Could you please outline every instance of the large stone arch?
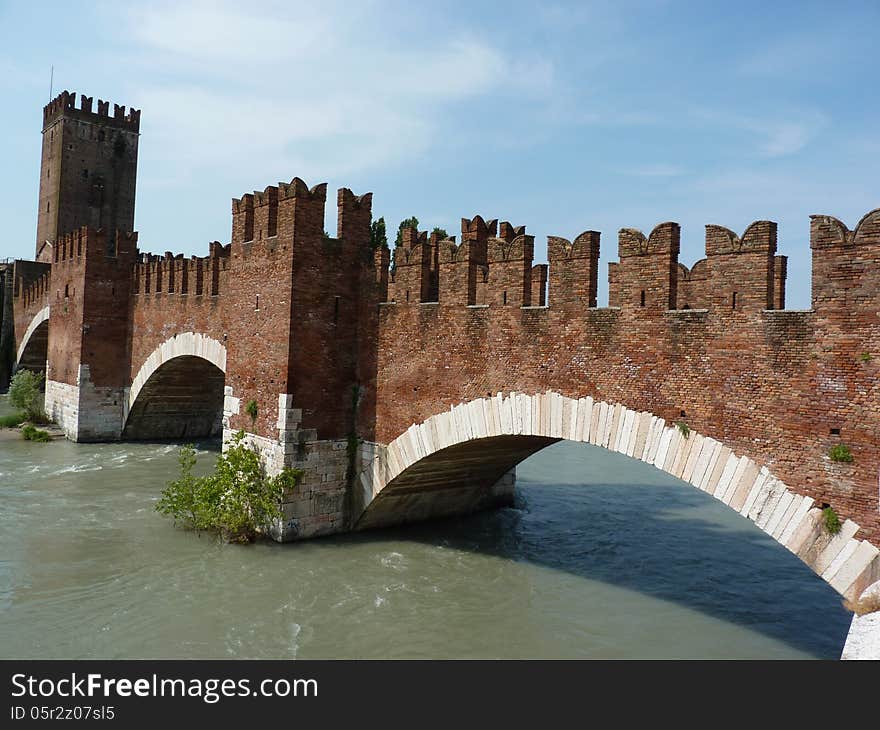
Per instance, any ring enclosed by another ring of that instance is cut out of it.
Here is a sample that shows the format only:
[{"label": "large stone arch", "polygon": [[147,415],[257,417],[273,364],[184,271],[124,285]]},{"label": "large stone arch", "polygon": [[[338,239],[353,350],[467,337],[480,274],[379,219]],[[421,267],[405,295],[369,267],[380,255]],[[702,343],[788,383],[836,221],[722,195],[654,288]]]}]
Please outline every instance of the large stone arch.
[{"label": "large stone arch", "polygon": [[222,343],[201,333],[185,332],[168,339],[156,348],[143,363],[128,389],[124,419],[123,438],[181,438],[193,436],[216,436],[220,431],[227,352]]},{"label": "large stone arch", "polygon": [[[842,596],[855,598],[880,577],[880,551],[868,541],[856,538],[860,526],[848,518],[837,535],[831,535],[824,527],[822,512],[812,498],[797,494],[764,467],[715,440],[653,415],[591,398],[570,399],[552,391],[536,395],[514,393],[470,401],[414,425],[386,446],[376,446],[360,475],[360,497],[363,508],[354,527],[359,529],[432,517],[430,501],[440,514],[452,512],[449,501],[443,504],[442,490],[464,492],[456,498],[455,508],[480,507],[505,494],[512,484],[511,471],[519,462],[548,445],[563,440],[590,443],[646,462],[706,492],[747,518],[804,561]],[[465,481],[471,482],[472,496],[467,495]],[[400,512],[409,512],[402,520]]]},{"label": "large stone arch", "polygon": [[20,341],[16,355],[16,366],[41,371],[45,371],[48,342],[48,328],[50,309],[47,305],[33,316]]}]

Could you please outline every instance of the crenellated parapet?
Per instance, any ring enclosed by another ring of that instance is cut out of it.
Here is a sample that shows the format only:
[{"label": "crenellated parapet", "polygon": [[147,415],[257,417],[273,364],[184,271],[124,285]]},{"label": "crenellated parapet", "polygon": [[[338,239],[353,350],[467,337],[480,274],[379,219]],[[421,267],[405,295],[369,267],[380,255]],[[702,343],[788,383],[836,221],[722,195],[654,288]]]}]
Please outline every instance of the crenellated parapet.
[{"label": "crenellated parapet", "polygon": [[401,231],[401,244],[395,248],[393,255],[393,269],[392,294],[393,299],[402,303],[436,301],[434,282],[435,260],[439,253],[439,237],[433,234],[430,240],[426,231],[419,232],[416,228],[408,227]]},{"label": "crenellated parapet", "polygon": [[110,115],[110,102],[98,99],[97,108],[93,112],[93,97],[81,96],[79,107],[76,103],[77,93],[64,90],[43,108],[43,126],[44,130],[63,117],[67,117],[84,121],[101,121],[104,125],[118,128],[137,133],[139,129],[141,111],[133,108],[127,111],[124,105],[113,104],[113,116]]},{"label": "crenellated parapet", "polygon": [[597,303],[598,275],[598,263],[600,251],[600,233],[596,231],[585,231],[575,238],[573,242],[561,237],[549,236],[547,240],[547,253],[550,266],[550,296],[554,303],[573,303],[588,307],[595,307]]},{"label": "crenellated parapet", "polygon": [[627,228],[620,229],[618,250],[620,262],[616,264],[609,264],[609,305],[627,311],[662,312],[676,308],[677,295],[678,257],[680,246],[680,225],[673,222],[665,222],[655,227],[647,237],[640,230]]},{"label": "crenellated parapet", "polygon": [[[255,191],[232,200],[232,236],[233,256],[243,253],[242,244],[267,242],[268,250],[274,250],[279,243],[282,248],[290,246],[295,238],[323,236],[323,222],[327,188],[326,183],[319,184],[310,189],[300,178],[296,177],[288,183],[281,182],[276,186],[268,186],[261,191]],[[363,201],[366,210],[370,209],[368,201]]]},{"label": "crenellated parapet", "polygon": [[525,226],[514,226],[507,222],[501,222],[497,236],[489,237],[486,242],[487,251],[486,260],[487,267],[486,290],[481,298],[484,303],[504,306],[532,306],[532,269],[534,254],[534,237],[525,233]]},{"label": "crenellated parapet", "polygon": [[138,233],[134,232],[115,231],[111,233],[104,230],[84,226],[74,231],[61,236],[55,241],[52,251],[52,264],[67,265],[78,262],[85,258],[96,260],[103,259],[110,259],[124,262],[133,261],[137,254]]},{"label": "crenellated parapet", "polygon": [[777,224],[771,221],[762,220],[751,223],[740,237],[724,226],[706,225],[706,250],[709,272],[709,283],[707,289],[707,302],[709,307],[734,311],[757,311],[774,308],[775,269],[777,238]]},{"label": "crenellated parapet", "polygon": [[182,254],[165,253],[161,256],[153,254],[142,254],[139,260],[133,267],[133,278],[132,293],[138,295],[161,294],[159,293],[199,296],[218,296],[221,292],[221,279],[228,267],[231,245],[224,246],[215,241],[209,244],[209,255],[205,257],[192,256],[187,258]]},{"label": "crenellated parapet", "polygon": [[25,309],[29,311],[42,308],[48,303],[51,281],[51,273],[47,271],[39,275],[37,279],[26,284],[22,282],[19,289],[21,300],[21,304]]},{"label": "crenellated parapet", "polygon": [[818,312],[839,318],[856,316],[862,313],[868,315],[877,308],[877,293],[880,288],[880,208],[868,212],[851,232],[839,219],[825,215],[811,215],[811,247],[813,256],[812,277],[812,307]]},{"label": "crenellated parapet", "polygon": [[708,309],[709,303],[710,272],[708,259],[699,259],[689,270],[684,264],[678,263],[677,309],[683,310],[694,309]]},{"label": "crenellated parapet", "polygon": [[482,299],[488,274],[487,261],[487,243],[489,238],[497,235],[497,219],[486,221],[479,214],[472,219],[461,218],[461,243],[457,245],[452,238],[439,242],[439,300],[444,303],[474,305],[485,303]]}]

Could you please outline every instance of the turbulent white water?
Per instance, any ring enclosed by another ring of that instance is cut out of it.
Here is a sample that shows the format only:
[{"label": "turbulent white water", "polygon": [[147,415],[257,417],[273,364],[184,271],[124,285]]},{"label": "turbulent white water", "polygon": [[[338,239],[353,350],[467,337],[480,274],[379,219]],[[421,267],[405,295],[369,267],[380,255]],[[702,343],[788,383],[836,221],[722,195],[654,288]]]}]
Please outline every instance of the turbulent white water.
[{"label": "turbulent white water", "polygon": [[[642,463],[584,444],[557,444],[534,456],[518,469],[518,508],[402,528],[287,545],[230,546],[177,529],[152,509],[164,483],[176,473],[176,449],[166,444],[46,444],[1,440],[0,459],[0,658],[73,658],[260,658],[385,657],[648,658],[671,657],[838,658],[850,620],[834,591],[765,534],[709,496]],[[203,451],[200,465],[206,469],[216,455]]]}]

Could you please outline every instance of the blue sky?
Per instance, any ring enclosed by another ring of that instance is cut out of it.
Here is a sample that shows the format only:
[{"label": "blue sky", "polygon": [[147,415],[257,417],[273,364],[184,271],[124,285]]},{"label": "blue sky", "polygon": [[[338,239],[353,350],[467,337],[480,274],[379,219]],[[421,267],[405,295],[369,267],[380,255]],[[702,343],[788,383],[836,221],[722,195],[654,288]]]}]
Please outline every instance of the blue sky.
[{"label": "blue sky", "polygon": [[[374,194],[374,216],[384,216],[391,231],[404,216],[416,215],[426,229],[438,225],[457,233],[460,217],[478,214],[526,226],[536,237],[536,260],[545,260],[547,234],[572,238],[585,229],[603,231],[599,304],[607,302],[607,262],[617,259],[617,230],[622,227],[650,228],[670,219],[682,223],[682,262],[689,266],[704,255],[704,224],[717,223],[741,233],[752,220],[768,218],[779,222],[779,253],[789,255],[789,308],[810,306],[809,214],[835,214],[852,229],[864,213],[880,205],[880,96],[876,93],[880,56],[876,43],[880,2],[737,2],[432,3],[427,9],[412,3],[197,2],[0,2],[0,89],[6,102],[0,126],[0,213],[4,222],[0,256],[32,257],[36,226],[41,109],[49,97],[49,70],[54,64],[54,86],[142,109],[136,225],[142,250],[205,255],[209,240],[229,241],[231,197],[294,177]],[[335,194],[328,195],[327,230],[335,231]]]}]

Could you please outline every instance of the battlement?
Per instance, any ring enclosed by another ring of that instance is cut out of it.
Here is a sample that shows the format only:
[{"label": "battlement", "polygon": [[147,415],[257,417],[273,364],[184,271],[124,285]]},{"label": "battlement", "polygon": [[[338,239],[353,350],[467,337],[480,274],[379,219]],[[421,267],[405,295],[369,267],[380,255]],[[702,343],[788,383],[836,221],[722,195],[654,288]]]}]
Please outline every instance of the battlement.
[{"label": "battlement", "polygon": [[98,258],[119,259],[132,258],[138,255],[137,243],[139,238],[137,232],[129,232],[117,231],[110,235],[103,229],[95,229],[88,226],[83,226],[75,231],[61,236],[53,243],[52,258],[53,264],[61,264],[86,258]]},{"label": "battlement", "polygon": [[708,256],[749,253],[775,253],[777,242],[777,223],[770,221],[763,220],[754,222],[748,226],[742,236],[738,236],[728,228],[717,225],[706,225],[705,251]]},{"label": "battlement", "polygon": [[827,248],[837,246],[850,246],[863,243],[872,244],[880,241],[880,207],[866,213],[851,232],[844,223],[835,217],[827,215],[811,215],[811,248],[816,249]]},{"label": "battlement", "polygon": [[574,303],[588,307],[595,307],[597,303],[598,277],[598,263],[600,252],[600,233],[596,231],[584,231],[571,242],[567,239],[549,235],[547,241],[548,260],[550,264],[550,299],[556,303]]},{"label": "battlement", "polygon": [[26,311],[31,311],[41,309],[48,301],[50,289],[51,277],[51,272],[48,271],[39,275],[37,279],[26,284],[22,282],[20,293],[22,304]]},{"label": "battlement", "polygon": [[[399,304],[438,301],[445,304],[547,306],[574,304],[589,308],[596,308],[600,233],[589,229],[571,240],[556,236],[547,236],[548,267],[532,266],[533,238],[525,233],[526,227],[477,216],[462,219],[462,242],[413,229],[402,230],[402,244],[393,253],[394,264],[389,300]],[[689,268],[678,261],[681,231],[678,222],[663,222],[646,235],[638,229],[621,228],[618,241],[619,261],[609,262],[609,306],[624,311],[654,313],[693,309],[740,313],[784,309],[788,258],[777,254],[777,223],[761,219],[748,225],[741,235],[722,225],[705,225],[705,256]],[[813,249],[814,299],[869,306],[880,289],[880,269],[880,208],[866,214],[852,232],[839,220],[830,216],[811,216],[811,245]],[[542,288],[549,281],[549,295]]]},{"label": "battlement", "polygon": [[99,99],[97,103],[97,111],[93,113],[93,98],[81,94],[79,108],[76,104],[77,93],[64,90],[43,108],[43,128],[45,129],[62,117],[67,117],[89,122],[102,124],[139,133],[141,110],[130,108],[126,113],[126,106],[115,104],[112,118],[109,113],[110,102]]},{"label": "battlement", "polygon": [[710,273],[708,259],[699,259],[689,270],[684,264],[678,263],[678,286],[677,309],[683,310],[690,309],[707,309],[709,305],[709,298],[708,288],[710,284]]},{"label": "battlement", "polygon": [[861,314],[872,316],[877,307],[876,293],[880,288],[880,208],[867,212],[852,231],[839,219],[826,215],[811,215],[810,241],[813,256],[812,279],[812,301],[814,309],[834,314],[836,318],[848,319]]},{"label": "battlement", "polygon": [[231,245],[223,245],[216,241],[209,244],[209,255],[205,257],[192,256],[186,259],[182,253],[177,254],[167,251],[162,256],[154,254],[144,253],[132,269],[132,294],[172,294],[202,296],[216,296],[221,293],[222,273],[228,269]]},{"label": "battlement", "polygon": [[[232,241],[234,245],[271,238],[278,236],[289,243],[295,228],[299,231],[299,235],[312,238],[323,236],[324,226],[324,205],[327,199],[327,183],[321,183],[310,188],[297,176],[287,184],[283,182],[232,199]],[[357,196],[347,188],[340,188],[337,197],[337,240],[347,240],[360,246],[364,232],[369,233],[369,226],[372,215],[372,192]]]}]

